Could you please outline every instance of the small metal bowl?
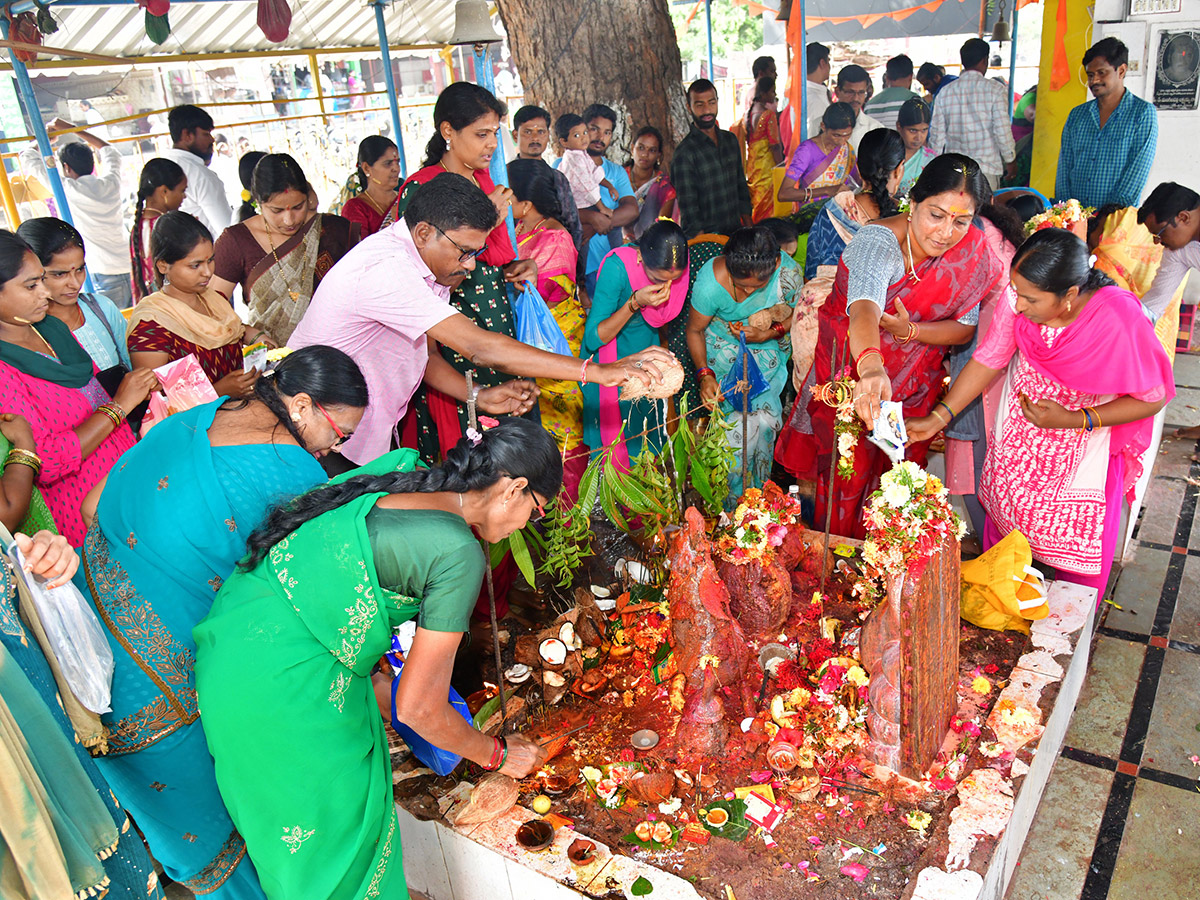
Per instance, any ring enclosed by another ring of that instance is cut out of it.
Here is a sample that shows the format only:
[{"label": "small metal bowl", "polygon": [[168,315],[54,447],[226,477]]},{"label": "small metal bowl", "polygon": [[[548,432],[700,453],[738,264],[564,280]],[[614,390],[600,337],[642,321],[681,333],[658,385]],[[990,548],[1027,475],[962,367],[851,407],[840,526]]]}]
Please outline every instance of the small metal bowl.
[{"label": "small metal bowl", "polygon": [[652,749],[659,743],[659,736],[655,731],[648,729],[643,729],[634,733],[631,737],[631,744],[635,749],[644,751]]},{"label": "small metal bowl", "polygon": [[550,846],[554,839],[554,828],[549,822],[543,819],[535,819],[520,825],[516,833],[516,840],[524,848],[531,851],[540,851]]}]

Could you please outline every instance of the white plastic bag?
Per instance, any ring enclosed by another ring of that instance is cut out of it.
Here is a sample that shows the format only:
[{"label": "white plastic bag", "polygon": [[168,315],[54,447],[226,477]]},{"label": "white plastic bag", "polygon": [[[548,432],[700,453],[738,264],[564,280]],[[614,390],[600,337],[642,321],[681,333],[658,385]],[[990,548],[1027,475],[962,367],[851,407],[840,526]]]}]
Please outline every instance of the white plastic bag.
[{"label": "white plastic bag", "polygon": [[74,584],[70,582],[55,588],[47,588],[45,579],[25,571],[25,558],[14,542],[7,551],[16,573],[28,590],[39,615],[51,648],[71,689],[84,707],[98,714],[111,712],[111,686],[114,667],[114,658],[101,624]]}]

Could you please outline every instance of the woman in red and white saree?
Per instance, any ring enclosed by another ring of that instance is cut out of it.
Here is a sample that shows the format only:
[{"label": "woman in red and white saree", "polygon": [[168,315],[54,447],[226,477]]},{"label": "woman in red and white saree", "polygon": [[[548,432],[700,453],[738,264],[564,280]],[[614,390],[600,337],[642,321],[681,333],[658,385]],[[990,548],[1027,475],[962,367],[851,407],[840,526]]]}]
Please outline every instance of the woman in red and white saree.
[{"label": "woman in red and white saree", "polygon": [[[841,259],[830,296],[819,311],[819,334],[813,367],[815,385],[829,383],[835,369],[857,375],[854,410],[870,430],[882,400],[901,401],[906,418],[927,415],[940,397],[947,347],[968,342],[974,334],[980,304],[1002,275],[1002,268],[989,249],[982,232],[971,224],[977,208],[991,196],[984,179],[972,159],[948,153],[931,162],[912,191],[911,211],[863,227],[851,241]],[[838,452],[834,409],[815,397],[798,397],[775,458],[795,475],[817,481],[816,520],[823,524],[830,495],[830,453]],[[889,465],[887,457],[861,434],[841,455],[852,458],[852,472],[841,466],[832,483],[832,532],[862,538],[862,507]],[[909,442],[906,457],[923,465],[929,442]]]},{"label": "woman in red and white saree", "polygon": [[[1153,417],[1174,395],[1174,379],[1168,358],[1137,298],[1091,267],[1085,242],[1070,232],[1048,228],[1027,239],[1014,257],[1011,276],[1016,300],[1000,303],[988,333],[943,402],[955,411],[962,408],[1007,368],[997,418],[991,430],[979,496],[987,515],[983,539],[985,549],[1015,528],[1027,536],[1036,559],[1056,569],[1060,579],[1096,588],[1103,596],[1120,532],[1121,502],[1131,494],[1141,471],[1141,455],[1150,441]],[[949,415],[941,405],[930,416],[907,423],[910,436],[931,437]]]}]

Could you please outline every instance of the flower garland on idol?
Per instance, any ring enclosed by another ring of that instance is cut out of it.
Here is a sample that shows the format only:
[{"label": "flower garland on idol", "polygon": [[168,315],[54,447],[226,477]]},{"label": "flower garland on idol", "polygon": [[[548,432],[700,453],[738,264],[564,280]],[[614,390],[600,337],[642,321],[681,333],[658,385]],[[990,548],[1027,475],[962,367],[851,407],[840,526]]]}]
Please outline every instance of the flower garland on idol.
[{"label": "flower garland on idol", "polygon": [[882,476],[880,488],[872,494],[863,512],[867,535],[862,547],[865,575],[882,583],[888,574],[906,571],[913,577],[919,576],[931,558],[939,552],[944,538],[952,534],[959,540],[965,533],[965,525],[950,505],[948,491],[938,478],[926,472],[913,462],[903,460]]},{"label": "flower garland on idol", "polygon": [[803,527],[800,504],[778,490],[765,495],[761,489],[751,488],[745,491],[731,518],[729,526],[717,538],[717,547],[722,554],[739,563],[755,560],[770,562],[775,548],[781,546],[790,528]]},{"label": "flower garland on idol", "polygon": [[1071,230],[1073,226],[1086,222],[1095,211],[1094,207],[1084,207],[1074,198],[1054,204],[1046,211],[1030,218],[1025,224],[1025,230],[1027,234],[1050,228],[1058,228]]},{"label": "flower garland on idol", "polygon": [[835,409],[834,433],[838,458],[836,469],[837,476],[848,480],[855,472],[855,451],[864,429],[863,423],[853,409],[853,392],[855,380],[848,365],[829,383],[817,385],[812,389],[815,399]]}]

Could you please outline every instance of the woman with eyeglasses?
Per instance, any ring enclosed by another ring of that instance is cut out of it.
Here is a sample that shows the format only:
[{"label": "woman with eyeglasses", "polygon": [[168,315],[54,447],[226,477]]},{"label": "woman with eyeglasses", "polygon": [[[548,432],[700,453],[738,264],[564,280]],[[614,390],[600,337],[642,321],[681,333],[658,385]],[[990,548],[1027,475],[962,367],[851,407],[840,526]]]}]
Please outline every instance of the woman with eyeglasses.
[{"label": "woman with eyeglasses", "polygon": [[[385,719],[394,718],[411,726],[423,739],[488,769],[520,780],[544,762],[546,749],[516,734],[499,740],[476,731],[447,701],[454,658],[468,625],[487,563],[475,534],[496,543],[525,525],[561,489],[562,461],[555,439],[539,425],[513,417],[459,442],[439,467],[400,473],[370,466],[275,509],[249,540],[247,556],[221,589],[208,616],[195,628],[197,687],[219,787],[268,898],[406,898]],[[372,673],[398,625],[416,620],[415,634],[399,680]]]},{"label": "woman with eyeglasses", "polygon": [[[490,161],[498,146],[498,131],[507,107],[484,88],[466,81],[450,84],[439,96],[433,111],[435,131],[427,145],[423,167],[408,177],[401,187],[396,207],[398,217],[403,215],[413,197],[437,176],[449,171],[472,180],[488,195],[500,214],[496,225],[488,234],[485,246],[477,251],[463,251],[461,262],[474,255],[475,264],[449,298],[452,306],[483,329],[516,339],[516,319],[510,304],[506,284],[520,285],[537,277],[537,266],[531,259],[519,260],[507,227],[507,215],[514,196],[508,187],[494,184],[489,174]],[[431,387],[424,389],[426,401],[414,404],[416,442],[424,459],[437,460],[453,448],[466,429],[467,405]],[[443,356],[458,371],[474,370],[474,384],[487,389],[512,380],[508,374],[481,366],[447,347],[440,348]]]},{"label": "woman with eyeglasses", "polygon": [[[295,351],[255,383],[249,399],[223,399],[167,417],[115,464],[102,491],[83,549],[87,589],[106,629],[115,660],[111,712],[101,717],[110,732],[108,754],[96,759],[119,801],[134,816],[152,851],[172,879],[200,895],[223,883],[232,897],[262,897],[254,870],[219,796],[195,697],[193,627],[206,615],[219,589],[245,551],[247,537],[263,523],[269,509],[322,483],[326,477],[317,459],[337,448],[356,428],[368,399],[365,378],[348,355],[331,347],[314,346]],[[416,455],[399,451],[410,468]]]}]

